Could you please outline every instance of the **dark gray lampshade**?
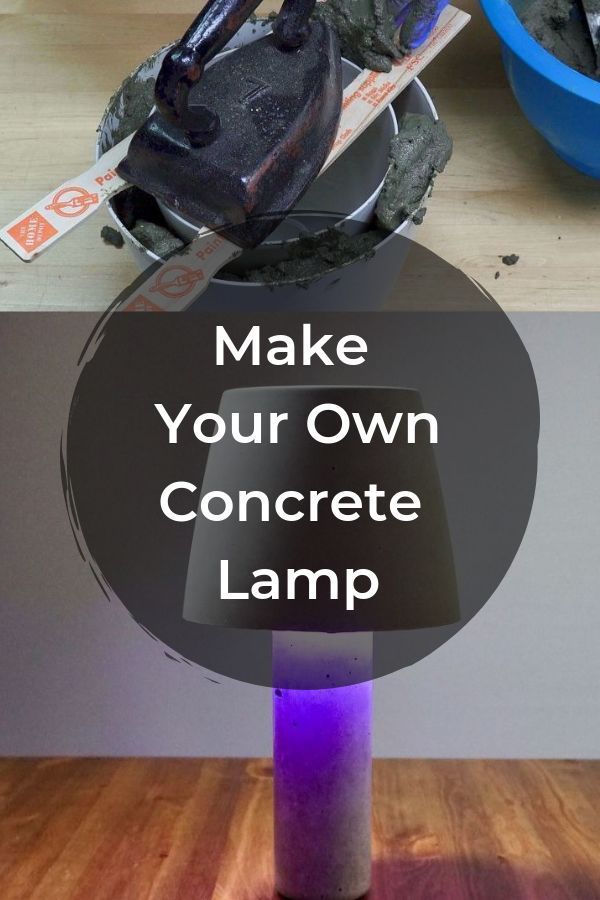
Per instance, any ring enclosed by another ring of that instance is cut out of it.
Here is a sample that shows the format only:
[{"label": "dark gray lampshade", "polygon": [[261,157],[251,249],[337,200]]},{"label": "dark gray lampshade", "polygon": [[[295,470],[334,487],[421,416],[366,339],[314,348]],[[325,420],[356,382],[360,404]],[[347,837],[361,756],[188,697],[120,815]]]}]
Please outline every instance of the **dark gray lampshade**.
[{"label": "dark gray lampshade", "polygon": [[[248,431],[254,413],[263,413],[263,424],[271,413],[288,413],[289,418],[279,430],[279,443],[241,444],[228,435],[210,448],[201,494],[223,490],[236,501],[240,491],[260,490],[271,499],[271,520],[260,522],[257,506],[250,504],[248,522],[239,522],[236,504],[233,515],[221,522],[208,521],[200,515],[196,518],[185,591],[184,618],[193,622],[228,627],[329,632],[407,629],[449,625],[460,617],[450,537],[434,453],[426,424],[416,425],[416,444],[407,444],[405,427],[393,443],[387,444],[380,435],[370,443],[363,443],[354,427],[340,443],[322,445],[309,435],[305,424],[310,411],[321,404],[336,404],[368,421],[379,411],[389,424],[397,413],[424,413],[419,392],[396,388],[327,386],[323,387],[266,387],[225,391],[218,411],[227,423],[235,411]],[[291,523],[280,520],[273,511],[276,496],[291,489],[306,495],[312,490],[329,491],[330,497],[341,491],[364,492],[371,483],[386,492],[387,521],[374,522],[365,508],[356,522],[341,522],[333,516],[329,505],[322,504],[318,523],[305,519]],[[231,591],[248,592],[255,580],[253,571],[266,568],[277,571],[282,589],[280,599],[221,599],[220,560],[228,560]],[[307,579],[299,580],[296,599],[288,599],[285,590],[287,569],[331,569],[339,576],[340,598],[332,600],[326,579],[320,580],[318,598],[309,600]],[[379,580],[379,590],[372,598],[356,601],[354,612],[346,610],[346,569],[374,570]],[[418,495],[422,506],[417,520],[403,523],[389,515],[389,498],[405,489]],[[324,413],[319,425],[330,434],[339,430],[339,421],[333,413]]]}]

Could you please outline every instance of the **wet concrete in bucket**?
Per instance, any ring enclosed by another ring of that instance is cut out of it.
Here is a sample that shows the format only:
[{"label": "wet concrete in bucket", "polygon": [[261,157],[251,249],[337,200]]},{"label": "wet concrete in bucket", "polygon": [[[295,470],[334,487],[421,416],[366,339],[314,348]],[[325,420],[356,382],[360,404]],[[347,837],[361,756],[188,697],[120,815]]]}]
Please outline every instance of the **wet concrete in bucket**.
[{"label": "wet concrete in bucket", "polygon": [[[452,152],[452,142],[442,121],[434,122],[426,115],[406,114],[399,120],[399,134],[392,139],[390,150],[390,168],[381,193],[372,227],[361,234],[350,236],[335,228],[290,242],[287,258],[272,265],[248,269],[240,274],[239,260],[235,271],[223,270],[218,277],[271,284],[294,281],[302,286],[337,267],[371,256],[378,244],[410,216],[418,225],[422,222],[425,210],[421,209],[423,198],[431,188],[436,175],[443,170]],[[184,241],[169,229],[155,199],[137,188],[130,188],[115,198],[113,205],[123,225],[143,246],[164,259],[184,246]],[[156,54],[137,73],[126,80],[110,101],[107,111],[116,119],[116,127],[110,143],[116,143],[141,126],[153,108],[155,79],[151,73]]]},{"label": "wet concrete in bucket", "polygon": [[361,234],[349,235],[333,227],[314,235],[308,235],[290,243],[287,259],[272,265],[267,265],[257,269],[249,269],[241,276],[237,275],[237,280],[246,282],[261,283],[272,286],[283,283],[295,282],[299,287],[307,287],[315,280],[330,271],[352,262],[369,258],[374,254],[376,246],[389,234],[382,229],[374,227]]},{"label": "wet concrete in bucket", "polygon": [[112,145],[116,144],[140,128],[149,116],[154,104],[154,99],[156,76],[151,74],[156,62],[163,51],[162,48],[152,55],[135,74],[127,78],[110,100],[107,106],[107,110],[115,115],[118,121],[117,126],[112,135]]},{"label": "wet concrete in bucket", "polygon": [[[533,37],[547,50],[568,66],[596,80],[600,80],[597,68],[597,62],[587,24],[584,18],[579,0],[528,0],[518,12],[522,22]],[[600,0],[594,1],[600,11]]]}]

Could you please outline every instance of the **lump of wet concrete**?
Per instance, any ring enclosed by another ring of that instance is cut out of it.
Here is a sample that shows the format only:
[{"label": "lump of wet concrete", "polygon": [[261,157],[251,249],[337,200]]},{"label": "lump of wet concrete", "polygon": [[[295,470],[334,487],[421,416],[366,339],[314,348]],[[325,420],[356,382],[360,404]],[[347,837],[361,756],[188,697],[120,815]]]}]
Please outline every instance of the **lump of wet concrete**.
[{"label": "lump of wet concrete", "polygon": [[443,171],[452,154],[453,144],[442,121],[433,122],[427,115],[406,113],[399,120],[399,132],[392,140],[390,147],[390,167],[377,203],[376,216],[379,225],[392,232],[408,217],[416,215],[418,221],[423,198],[433,182],[437,174]]},{"label": "lump of wet concrete", "polygon": [[578,0],[527,0],[519,12],[520,19],[532,36],[547,50],[568,66],[592,78],[598,79],[597,63],[587,24],[585,20]]},{"label": "lump of wet concrete", "polygon": [[313,281],[330,271],[349,263],[368,258],[373,255],[375,248],[388,234],[381,229],[372,229],[357,235],[349,235],[338,229],[332,227],[319,234],[305,236],[297,240],[290,242],[288,258],[275,264],[248,270],[243,275],[242,280],[274,285],[286,282],[295,282],[301,287],[306,287]]},{"label": "lump of wet concrete", "polygon": [[362,67],[378,71],[387,72],[391,70],[392,61],[402,55],[397,45],[395,37],[395,25],[390,0],[328,0],[328,3],[318,3],[314,15],[329,24],[338,35],[343,56]]},{"label": "lump of wet concrete", "polygon": [[114,140],[116,144],[138,130],[145,122],[151,113],[155,100],[155,86],[156,82],[154,78],[126,83],[123,93],[124,114],[114,135]]},{"label": "lump of wet concrete", "polygon": [[128,77],[110,100],[107,108],[118,117],[118,124],[112,135],[111,143],[112,147],[139,129],[144,123],[152,111],[155,101],[155,94],[156,76],[152,74],[157,59],[163,51],[162,49],[152,55],[146,62],[135,74]]},{"label": "lump of wet concrete", "polygon": [[177,250],[181,249],[184,245],[184,241],[177,236],[166,227],[157,224],[143,219],[138,219],[135,225],[131,230],[131,234],[146,248],[160,257],[164,259]]},{"label": "lump of wet concrete", "polygon": [[117,249],[121,249],[124,245],[124,239],[121,233],[111,226],[104,226],[101,231],[101,237],[104,243]]}]

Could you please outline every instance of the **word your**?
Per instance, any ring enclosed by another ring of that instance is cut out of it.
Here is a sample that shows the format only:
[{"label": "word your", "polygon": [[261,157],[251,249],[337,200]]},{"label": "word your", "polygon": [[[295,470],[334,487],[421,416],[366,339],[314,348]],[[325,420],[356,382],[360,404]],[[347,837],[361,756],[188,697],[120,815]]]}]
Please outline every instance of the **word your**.
[{"label": "word your", "polygon": [[[284,585],[284,596],[290,599],[296,599],[298,582],[308,587],[308,599],[317,600],[319,595],[319,584],[325,580],[326,586],[320,588],[320,595],[335,600],[339,599],[340,586],[338,576],[333,570],[325,568],[317,570],[287,568]],[[229,560],[220,560],[220,577],[221,599],[247,600],[251,596],[257,599],[281,599],[281,580],[276,570],[265,568],[253,571],[252,575],[255,580],[249,591],[231,591],[229,585]],[[356,600],[370,599],[378,592],[379,581],[377,576],[372,570],[364,569],[346,569],[345,580],[346,611],[354,611]],[[358,580],[367,580],[366,590],[361,591],[357,586]]]},{"label": "word your", "polygon": [[[405,425],[404,441],[408,444],[415,444],[417,440],[417,425],[428,426],[428,442],[436,445],[438,441],[438,423],[433,415],[426,413],[395,413],[388,422],[381,412],[377,412],[365,420],[358,412],[349,413],[342,405],[326,403],[315,406],[307,416],[306,427],[309,435],[317,442],[323,444],[334,444],[342,441],[354,430],[363,444],[368,444],[378,437],[388,444],[394,443],[398,435],[401,425]],[[278,444],[280,426],[289,420],[289,413],[254,413],[243,416],[239,413],[232,413],[229,421],[215,413],[203,413],[194,420],[193,433],[200,442],[210,444],[219,443],[229,432],[235,442],[243,444],[261,444],[265,435],[267,443]],[[170,444],[177,444],[179,429],[192,407],[189,403],[182,406],[173,419],[162,404],[155,404],[155,408],[167,426]]]},{"label": "word your", "polygon": [[[269,337],[267,341],[269,348],[266,352],[266,362],[274,366],[295,366],[297,361],[304,366],[311,366],[313,359],[331,367],[336,364],[324,347],[331,342],[333,335],[327,334],[313,341],[311,324],[304,324],[302,328],[301,346],[297,350],[295,340],[290,335],[280,334]],[[228,352],[234,360],[240,362],[248,353],[252,366],[261,366],[262,354],[262,344],[260,326],[253,326],[240,346],[236,346],[222,325],[216,327],[216,365],[221,366],[225,365],[225,353]],[[335,353],[338,361],[347,366],[363,365],[368,348],[365,340],[357,335],[347,335],[339,340],[335,346]]]}]

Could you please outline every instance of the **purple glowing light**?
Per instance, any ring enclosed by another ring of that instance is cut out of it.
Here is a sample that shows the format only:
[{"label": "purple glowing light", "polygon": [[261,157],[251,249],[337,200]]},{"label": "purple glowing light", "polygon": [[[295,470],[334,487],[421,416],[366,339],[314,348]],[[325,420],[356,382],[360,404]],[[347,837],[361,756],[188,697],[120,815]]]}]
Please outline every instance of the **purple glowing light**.
[{"label": "purple glowing light", "polygon": [[[371,873],[372,681],[366,681],[352,686],[311,690],[276,688],[273,693],[274,735],[276,885],[281,894],[295,900],[356,900],[368,891]],[[300,666],[323,665],[335,677],[336,666],[347,666],[349,658],[370,669],[372,654],[371,635],[340,635],[320,636],[319,657],[314,661],[315,635],[294,635],[292,642],[281,636],[274,637],[275,670],[297,674]],[[331,652],[322,656],[328,645]]]}]

